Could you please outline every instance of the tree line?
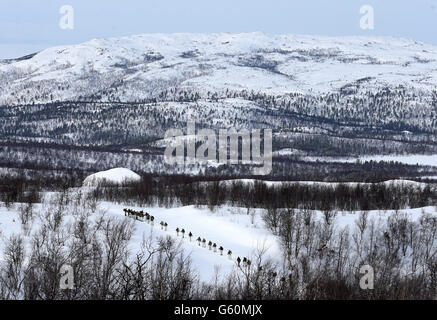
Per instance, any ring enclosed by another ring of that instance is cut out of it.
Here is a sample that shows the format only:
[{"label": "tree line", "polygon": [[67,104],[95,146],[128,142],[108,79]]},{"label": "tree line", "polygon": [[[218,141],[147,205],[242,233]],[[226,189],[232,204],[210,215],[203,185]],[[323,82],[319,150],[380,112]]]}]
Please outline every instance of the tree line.
[{"label": "tree line", "polygon": [[215,181],[199,181],[197,177],[181,176],[168,176],[164,177],[144,176],[141,181],[122,186],[101,186],[93,191],[93,196],[98,199],[116,202],[136,202],[146,205],[172,206],[177,205],[205,205],[211,208],[222,205],[240,206],[247,208],[302,208],[316,210],[381,210],[411,208],[416,208],[435,205],[437,200],[437,192],[433,184],[422,184],[411,182],[394,181],[384,183],[336,183],[332,184],[314,183],[272,182],[258,181],[248,182],[243,180]]}]

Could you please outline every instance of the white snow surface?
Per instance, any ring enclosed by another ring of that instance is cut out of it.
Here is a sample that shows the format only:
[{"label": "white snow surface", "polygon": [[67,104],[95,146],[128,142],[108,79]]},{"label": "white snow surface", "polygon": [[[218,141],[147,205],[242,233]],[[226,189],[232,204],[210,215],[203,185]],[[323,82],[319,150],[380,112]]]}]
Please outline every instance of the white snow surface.
[{"label": "white snow surface", "polygon": [[101,183],[121,184],[128,181],[137,181],[141,180],[141,176],[137,174],[129,169],[125,168],[114,168],[112,169],[95,173],[85,178],[83,184],[85,186],[95,186]]}]

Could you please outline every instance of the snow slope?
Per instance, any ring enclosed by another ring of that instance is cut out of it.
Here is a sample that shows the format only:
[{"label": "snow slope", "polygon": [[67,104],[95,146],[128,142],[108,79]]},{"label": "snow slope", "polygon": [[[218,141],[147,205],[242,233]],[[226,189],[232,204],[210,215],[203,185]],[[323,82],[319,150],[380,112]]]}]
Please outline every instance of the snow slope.
[{"label": "snow slope", "polygon": [[[140,221],[135,221],[135,229],[129,250],[134,253],[139,249],[144,239],[151,239],[156,242],[160,236],[169,236],[177,240],[181,245],[186,254],[189,254],[201,280],[208,281],[214,277],[216,270],[222,276],[236,268],[236,256],[246,257],[255,261],[257,250],[266,249],[266,256],[280,265],[282,261],[279,241],[265,226],[261,217],[262,209],[255,209],[247,216],[247,209],[243,208],[225,206],[218,208],[212,213],[206,206],[198,208],[191,206],[170,208],[125,206],[108,202],[102,202],[98,206],[95,217],[102,213],[108,218],[123,219],[131,219],[124,216],[123,209],[128,208],[148,212],[155,217],[155,225]],[[23,229],[18,214],[20,204],[15,204],[10,210],[0,206],[0,263],[3,259],[2,254],[5,242],[12,234],[22,234]],[[359,215],[355,212],[339,212],[335,219],[336,226],[340,228],[348,226],[354,228]],[[34,205],[35,217],[31,224],[31,229],[23,235],[26,241],[31,239],[32,235],[41,225],[41,219],[38,215],[48,209],[47,203]],[[437,215],[435,206],[415,209],[399,210],[399,214],[404,214],[410,217],[413,221],[417,221],[423,213]],[[225,247],[223,255],[198,245],[195,240],[198,236],[217,243],[216,245]],[[390,210],[384,211],[369,211],[369,218],[379,221],[387,219],[394,211]],[[183,228],[187,231],[183,239],[181,234],[177,235],[175,231],[176,227]],[[163,230],[159,224],[160,220],[168,223],[168,230]],[[316,211],[315,213],[318,219],[323,219],[323,212]],[[193,240],[189,241],[188,234],[191,230],[193,234]],[[73,215],[64,217],[65,221],[71,221]],[[228,249],[233,252],[231,259],[227,256]],[[52,194],[46,194],[48,202]]]},{"label": "snow slope", "polygon": [[[197,208],[193,206],[166,208],[155,207],[151,208],[127,207],[136,210],[144,210],[155,217],[155,226],[136,220],[136,230],[134,236],[132,251],[137,250],[144,236],[151,235],[156,239],[161,236],[170,236],[179,240],[185,252],[191,256],[195,268],[198,272],[200,279],[207,281],[214,278],[216,269],[222,277],[236,268],[236,256],[249,258],[254,262],[258,251],[265,251],[264,259],[270,259],[281,267],[283,260],[279,240],[266,227],[261,216],[263,209],[256,209],[248,216],[246,208],[223,206],[212,212],[206,207]],[[354,228],[360,212],[339,212],[333,221],[338,228]],[[398,213],[407,216],[413,221],[418,221],[424,212],[437,217],[436,207],[426,207],[411,209],[399,210]],[[197,244],[195,240],[199,236],[216,243],[224,248],[223,256]],[[99,206],[108,215],[116,217],[123,216],[122,210],[125,206],[104,202]],[[395,212],[394,210],[372,210],[368,212],[369,220],[383,221]],[[187,235],[191,230],[194,239],[191,242],[186,234],[184,239],[181,234],[177,236],[175,228],[184,228]],[[160,220],[168,223],[168,231],[162,230],[159,224]],[[323,213],[315,210],[316,219],[323,219]],[[226,252],[232,250],[232,259],[228,258]]]},{"label": "snow slope", "polygon": [[271,35],[258,32],[238,34],[223,33],[211,34],[147,34],[118,38],[96,39],[77,45],[54,47],[21,59],[0,61],[0,104],[21,104],[31,101],[39,102],[72,100],[94,95],[102,100],[110,99],[105,91],[117,88],[116,97],[123,101],[131,101],[156,96],[163,90],[174,88],[191,88],[200,93],[219,92],[227,89],[236,90],[254,90],[273,94],[331,92],[346,88],[354,90],[365,84],[365,90],[402,86],[424,90],[436,89],[437,80],[437,46],[406,39],[379,37],[333,37],[290,35]]},{"label": "snow slope", "polygon": [[[154,238],[168,235],[180,241],[185,252],[191,256],[195,268],[199,271],[199,275],[202,280],[211,280],[218,269],[222,275],[231,271],[236,265],[237,256],[253,259],[259,249],[265,249],[267,257],[281,263],[279,241],[265,227],[260,215],[261,210],[254,210],[253,222],[251,215],[247,215],[245,208],[223,207],[214,212],[204,207],[198,208],[192,206],[167,208],[155,207],[151,208],[127,207],[136,210],[144,210],[155,217],[154,226],[137,220],[132,250],[136,250],[136,244],[140,244],[145,235],[146,237],[152,233]],[[119,217],[124,215],[122,210],[126,206],[105,202],[99,207],[109,215]],[[196,243],[197,236],[217,244],[217,248],[223,246],[223,257],[218,251],[215,253],[206,246],[206,249]],[[186,233],[183,239],[180,232],[178,237],[175,228],[185,229]],[[161,220],[168,223],[167,231],[163,230],[159,224]],[[191,242],[188,236],[188,232],[194,233]],[[227,255],[228,250],[232,251],[231,260]]]},{"label": "snow slope", "polygon": [[[169,236],[179,241],[186,254],[190,255],[193,261],[193,266],[198,272],[200,279],[206,281],[211,280],[217,270],[221,276],[236,268],[236,256],[253,258],[258,249],[266,249],[268,257],[280,262],[280,248],[277,239],[265,228],[260,215],[261,210],[255,210],[253,217],[246,214],[246,209],[229,207],[223,207],[214,212],[206,208],[196,208],[192,206],[172,208],[161,208],[157,207],[149,208],[125,206],[108,202],[104,202],[99,204],[95,214],[96,218],[101,212],[108,218],[112,217],[118,219],[132,219],[124,216],[123,209],[128,208],[148,212],[155,217],[154,225],[139,221],[135,221],[135,229],[129,250],[134,253],[139,250],[144,239],[152,238],[155,243],[161,237]],[[13,234],[21,234],[23,229],[18,214],[20,204],[15,204],[14,208],[9,210],[0,206],[0,264],[5,241]],[[41,223],[38,213],[42,213],[47,209],[46,204],[36,204],[34,208],[35,217],[31,224],[31,231],[24,237],[30,239],[32,233],[40,227]],[[195,240],[199,237],[217,243],[217,247],[224,246],[223,256],[207,247],[199,246]],[[184,238],[174,230],[178,227],[187,231]],[[163,230],[159,224],[160,220],[168,223],[168,231]],[[72,221],[73,215],[64,217],[65,221]],[[191,230],[193,237],[190,242],[188,235]],[[227,254],[228,250],[232,250],[231,260]]]},{"label": "snow slope", "polygon": [[85,178],[83,184],[85,186],[96,186],[101,183],[121,184],[127,181],[137,181],[142,180],[140,176],[134,172],[126,168],[116,168],[108,170],[95,173]]}]

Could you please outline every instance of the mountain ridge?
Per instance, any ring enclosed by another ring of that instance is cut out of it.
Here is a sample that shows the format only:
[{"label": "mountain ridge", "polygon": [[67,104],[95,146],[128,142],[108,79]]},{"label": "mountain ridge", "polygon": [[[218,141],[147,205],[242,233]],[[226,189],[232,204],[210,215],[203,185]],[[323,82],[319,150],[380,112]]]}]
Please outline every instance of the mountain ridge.
[{"label": "mountain ridge", "polygon": [[33,103],[46,103],[56,101],[73,101],[88,98],[99,101],[110,101],[114,98],[121,102],[131,102],[158,97],[162,91],[188,89],[203,96],[210,92],[223,92],[227,90],[260,92],[273,95],[302,94],[316,95],[339,92],[350,94],[358,94],[367,90],[376,91],[381,89],[402,87],[419,92],[429,92],[437,89],[437,46],[403,38],[381,37],[335,37],[300,35],[271,35],[257,32],[238,34],[227,33],[199,34],[180,33],[170,34],[145,34],[115,38],[105,38],[95,39],[76,45],[52,47],[20,59],[0,60],[0,105],[21,105]]}]

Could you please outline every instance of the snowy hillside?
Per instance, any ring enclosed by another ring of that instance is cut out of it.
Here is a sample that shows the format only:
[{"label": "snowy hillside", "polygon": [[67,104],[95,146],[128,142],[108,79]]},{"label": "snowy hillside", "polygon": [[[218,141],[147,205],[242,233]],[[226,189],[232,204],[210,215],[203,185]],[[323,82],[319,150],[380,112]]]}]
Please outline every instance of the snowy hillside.
[{"label": "snowy hillside", "polygon": [[428,91],[437,88],[437,46],[416,42],[412,40],[391,38],[344,37],[336,38],[313,36],[279,35],[269,35],[261,33],[235,34],[221,33],[217,34],[147,34],[121,38],[95,39],[78,45],[54,47],[22,58],[0,61],[0,104],[18,104],[85,99],[91,97],[105,100],[135,101],[158,96],[163,90],[189,88],[200,94],[230,90],[253,90],[271,94],[333,92],[354,92],[402,86]]},{"label": "snowy hillside", "polygon": [[[125,217],[123,211],[126,206],[109,202],[100,202],[95,211],[90,217],[92,221],[98,221],[101,215],[109,219],[115,219],[119,221],[126,219],[134,223],[135,229],[129,249],[134,254],[139,251],[145,239],[151,239],[155,244],[160,238],[168,236],[174,239],[191,258],[195,269],[201,281],[212,281],[217,270],[222,277],[238,267],[235,259],[246,257],[254,262],[261,251],[265,253],[264,259],[270,259],[280,267],[283,261],[279,239],[266,226],[262,218],[263,209],[252,209],[248,216],[246,208],[226,206],[216,208],[213,213],[208,208],[191,206],[169,208],[155,207],[127,207],[136,210],[143,210],[154,216],[155,220],[154,224]],[[32,235],[36,234],[47,217],[43,215],[56,203],[57,195],[53,193],[46,193],[46,201],[42,204],[35,204],[32,209],[34,217],[30,224],[23,225],[20,216],[23,204],[15,204],[15,208],[0,208],[0,253],[4,250],[4,246],[10,236],[23,234],[25,243],[30,242]],[[334,221],[337,228],[354,228],[360,212],[339,212]],[[436,217],[436,210],[433,206],[423,208],[400,210],[398,214],[407,216],[413,221],[417,221],[425,214]],[[68,214],[63,215],[63,227],[67,228],[84,214],[83,209],[68,205]],[[369,219],[381,224],[394,214],[393,210],[385,211],[374,210],[368,212]],[[224,248],[223,255],[207,246],[199,245],[196,240],[197,236],[211,241]],[[314,211],[315,218],[323,220],[323,213],[319,211]],[[68,191],[73,199],[82,189]],[[168,223],[167,231],[159,225],[160,220]],[[185,229],[187,234],[176,233],[176,228]],[[192,232],[193,236],[191,240],[188,236],[188,232]],[[0,255],[0,266],[5,256]],[[228,256],[228,250],[232,250],[232,255]],[[27,248],[26,252],[30,252],[31,248]]]},{"label": "snowy hillside", "polygon": [[[131,248],[134,252],[139,249],[143,237],[152,236],[155,240],[160,237],[170,236],[180,242],[185,252],[191,256],[201,279],[207,281],[212,280],[217,269],[221,275],[227,274],[236,268],[236,259],[246,257],[254,261],[259,252],[264,252],[267,259],[272,259],[279,267],[283,262],[279,240],[266,226],[261,216],[263,209],[253,209],[251,215],[246,214],[247,209],[243,208],[225,206],[212,212],[206,208],[196,208],[192,206],[172,208],[144,208],[136,207],[132,209],[144,210],[154,215],[155,219],[154,225],[140,221],[135,221],[136,229],[133,242],[137,244]],[[356,212],[344,212],[335,217],[335,226],[353,228],[360,214]],[[419,220],[423,213],[433,216],[437,215],[435,207],[427,207],[399,211],[414,221]],[[99,205],[108,216],[121,218],[123,206],[106,202]],[[199,236],[215,243],[219,246],[224,246],[223,255],[199,244],[194,240]],[[381,223],[392,215],[394,211],[383,212],[376,210],[368,211],[369,219]],[[175,228],[185,228],[186,233],[193,232],[191,241],[187,235],[183,237],[181,233],[177,234]],[[158,223],[162,220],[169,224],[167,230],[162,229]],[[315,210],[314,215],[319,219],[323,219],[323,213]],[[233,252],[231,256],[226,255],[229,249]]]}]

